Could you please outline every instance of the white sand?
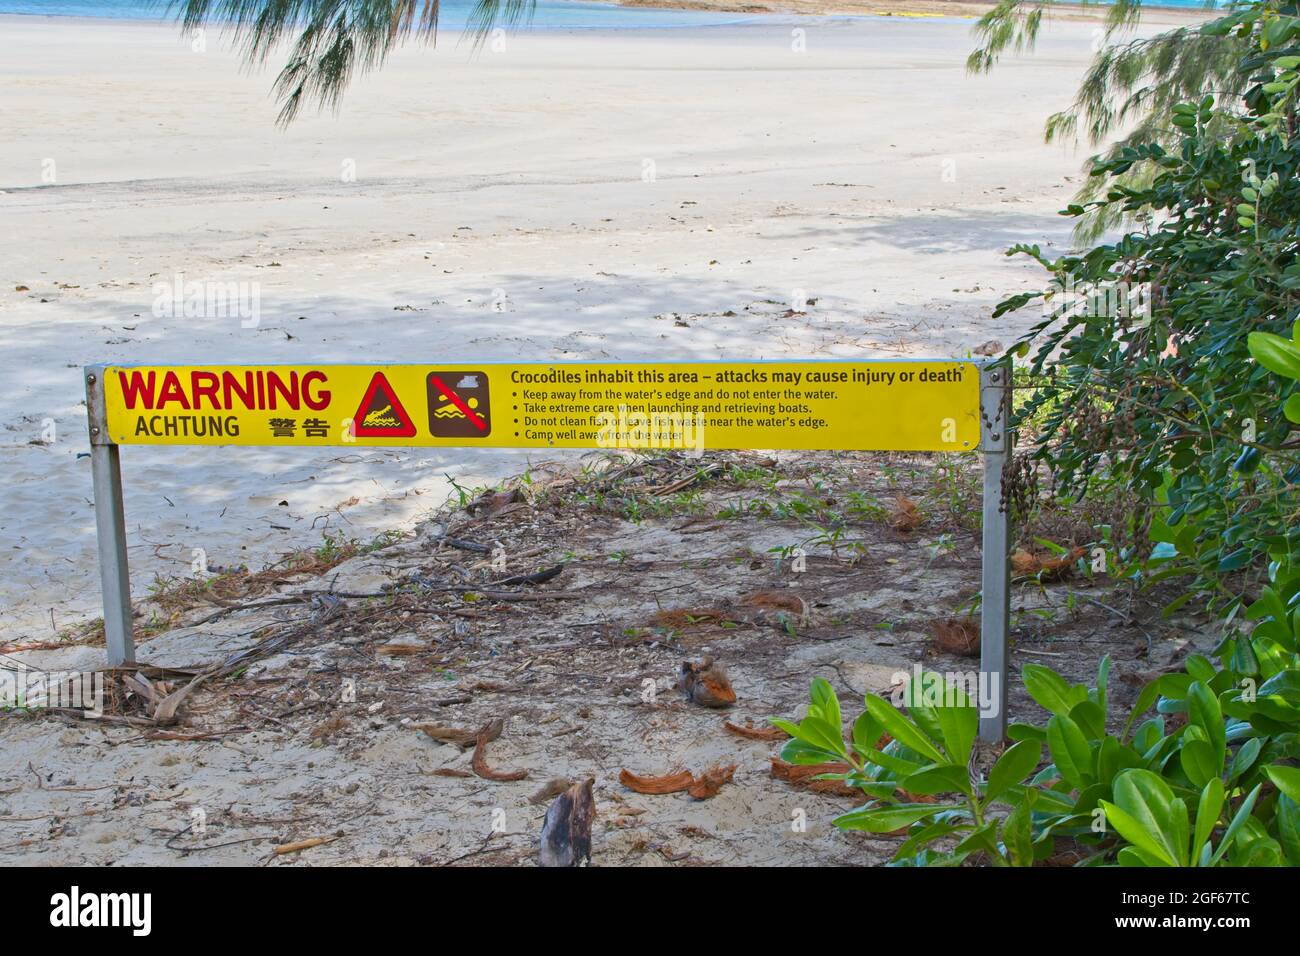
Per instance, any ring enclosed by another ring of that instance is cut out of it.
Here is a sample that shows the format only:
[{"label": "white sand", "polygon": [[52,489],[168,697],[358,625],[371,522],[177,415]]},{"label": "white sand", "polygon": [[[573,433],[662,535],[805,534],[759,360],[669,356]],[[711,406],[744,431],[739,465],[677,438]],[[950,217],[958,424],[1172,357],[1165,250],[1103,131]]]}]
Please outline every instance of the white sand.
[{"label": "white sand", "polygon": [[[959,355],[992,338],[1006,342],[1036,316],[993,322],[986,316],[1002,295],[1042,283],[1036,269],[1001,254],[1014,241],[1063,244],[1069,225],[1055,214],[1074,191],[1083,154],[1042,145],[1043,119],[1066,104],[1090,55],[1093,24],[1064,22],[1048,30],[1037,54],[977,79],[965,76],[969,20],[806,21],[807,53],[792,53],[789,21],[742,28],[522,36],[477,57],[446,34],[436,50],[408,49],[350,91],[341,116],[309,117],[281,132],[268,94],[274,72],[248,74],[215,35],[201,54],[169,27],[0,17],[6,53],[0,65],[0,333],[3,349],[0,395],[0,640],[40,639],[99,609],[80,366],[94,362],[247,363]],[[214,565],[261,565],[293,547],[318,545],[324,531],[365,538],[387,528],[408,528],[446,497],[449,475],[473,485],[523,469],[522,451],[124,449],[133,584],[142,594],[156,574],[187,573],[195,547]],[[236,318],[155,318],[152,283],[188,280],[259,283],[261,326],[244,330]],[[817,302],[805,317],[780,318],[798,289]],[[54,420],[57,441],[39,446],[44,420]],[[340,180],[352,160],[357,181]],[[41,179],[53,159],[55,183]]]}]

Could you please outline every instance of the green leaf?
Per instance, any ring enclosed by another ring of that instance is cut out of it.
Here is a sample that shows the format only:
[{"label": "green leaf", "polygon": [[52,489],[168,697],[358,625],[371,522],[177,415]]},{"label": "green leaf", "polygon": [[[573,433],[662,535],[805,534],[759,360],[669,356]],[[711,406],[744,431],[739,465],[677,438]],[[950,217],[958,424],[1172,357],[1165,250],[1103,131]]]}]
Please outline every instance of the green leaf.
[{"label": "green leaf", "polygon": [[1006,847],[1011,861],[1014,866],[1026,867],[1034,865],[1034,855],[1032,825],[1032,815],[1034,804],[1034,791],[1029,791],[1024,799],[1005,820],[1002,829],[1002,840]]},{"label": "green leaf", "polygon": [[1001,853],[996,839],[997,821],[988,821],[968,834],[956,847],[956,851],[965,853],[984,852],[991,858],[1001,857]]},{"label": "green leaf", "polygon": [[[971,829],[970,823],[950,816],[946,816],[930,823],[911,833],[895,852],[893,859],[898,861],[912,856],[932,842]],[[960,843],[957,849],[960,850]]]},{"label": "green leaf", "polygon": [[999,758],[990,771],[984,797],[986,801],[992,801],[1006,792],[1013,786],[1021,782],[1034,771],[1040,761],[1042,747],[1038,741],[1024,740],[1008,748]]},{"label": "green leaf", "polygon": [[1235,867],[1278,867],[1283,865],[1281,845],[1266,834],[1253,835],[1249,840],[1244,832],[1238,837],[1236,847],[1233,852],[1231,865]]},{"label": "green leaf", "polygon": [[1017,741],[1031,740],[1043,743],[1046,739],[1046,732],[1044,728],[1021,722],[1015,722],[1008,725],[1007,735],[1010,740]]},{"label": "green leaf", "polygon": [[[1158,775],[1148,770],[1136,769],[1123,772],[1115,778],[1113,786],[1115,804],[1124,822],[1123,830],[1118,820],[1111,821],[1126,840],[1148,853],[1153,851],[1170,865],[1185,865],[1188,851],[1188,823],[1186,805],[1175,796],[1168,784]],[[1133,822],[1140,827],[1140,834],[1132,830]],[[1110,818],[1110,808],[1103,800]]]},{"label": "green leaf", "polygon": [[1272,764],[1263,768],[1264,772],[1279,790],[1292,800],[1300,802],[1300,768]]},{"label": "green leaf", "polygon": [[1091,700],[1084,700],[1074,707],[1067,715],[1078,725],[1087,740],[1097,740],[1105,736],[1105,715],[1099,704]]},{"label": "green leaf", "polygon": [[1262,738],[1253,737],[1239,748],[1233,758],[1229,771],[1229,780],[1235,781],[1251,768],[1258,756],[1263,744]]},{"label": "green leaf", "polygon": [[868,806],[853,810],[834,819],[834,824],[841,829],[858,830],[875,833],[889,833],[933,816],[941,812],[958,808],[937,804],[900,804]]},{"label": "green leaf", "polygon": [[1048,746],[1054,762],[1063,779],[1075,789],[1081,790],[1093,782],[1090,770],[1092,762],[1091,750],[1082,732],[1076,723],[1068,717],[1058,714],[1049,719],[1047,733]]},{"label": "green leaf", "polygon": [[1136,868],[1147,868],[1167,865],[1157,859],[1150,858],[1133,846],[1125,846],[1117,852],[1117,862],[1121,867]]},{"label": "green leaf", "polygon": [[1144,714],[1156,701],[1160,694],[1158,682],[1154,680],[1144,685],[1138,695],[1120,738],[1122,742],[1127,739],[1131,728],[1135,720]]},{"label": "green leaf", "polygon": [[906,777],[900,783],[901,787],[908,792],[920,795],[933,795],[943,793],[971,793],[971,786],[968,771],[964,765],[945,764],[930,766]]},{"label": "green leaf", "polygon": [[1175,866],[1173,859],[1169,853],[1163,848],[1160,840],[1146,829],[1141,821],[1114,804],[1104,800],[1099,802],[1104,810],[1110,826],[1132,846],[1125,849],[1136,851],[1140,856],[1140,862],[1126,861],[1124,850],[1119,851],[1122,865],[1159,866]]},{"label": "green leaf", "polygon": [[827,726],[834,728],[836,739],[840,737],[842,725],[842,716],[839,701],[832,687],[828,681],[822,678],[814,678],[811,683],[810,691],[811,701],[810,713],[816,713]]},{"label": "green leaf", "polygon": [[909,752],[907,757],[899,755],[901,745],[891,744],[882,751],[869,751],[862,756],[869,762],[890,772],[899,778],[905,777],[922,769],[927,765],[922,758],[918,758]]},{"label": "green leaf", "polygon": [[1022,679],[1026,690],[1040,706],[1054,714],[1068,715],[1073,708],[1087,698],[1086,689],[1081,686],[1072,687],[1062,678],[1049,668],[1027,662],[1022,669]]},{"label": "green leaf", "polygon": [[884,732],[883,726],[869,712],[864,710],[855,721],[852,728],[852,739],[856,749],[863,753],[874,750]]},{"label": "green leaf", "polygon": [[1210,862],[1210,866],[1216,865],[1232,845],[1238,834],[1245,825],[1250,816],[1263,784],[1258,784],[1251,792],[1243,802],[1223,836],[1217,849]]},{"label": "green leaf", "polygon": [[1251,548],[1240,548],[1225,556],[1218,562],[1217,569],[1218,573],[1229,573],[1243,568],[1253,560],[1255,553]]},{"label": "green leaf", "polygon": [[[1221,773],[1226,755],[1226,732],[1221,708],[1218,699],[1203,682],[1197,681],[1190,685],[1188,693],[1189,710],[1188,714],[1190,723],[1199,728],[1206,734],[1211,758],[1213,762],[1212,771],[1216,777]],[[1205,781],[1200,781],[1197,786],[1202,785]]]},{"label": "green leaf", "polygon": [[1233,465],[1234,470],[1240,474],[1251,474],[1257,470],[1261,462],[1261,453],[1259,449],[1254,447],[1245,447]]},{"label": "green leaf", "polygon": [[948,762],[948,758],[908,719],[882,698],[870,694],[865,697],[864,706],[895,740],[934,763]]},{"label": "green leaf", "polygon": [[842,759],[847,757],[844,741],[818,718],[811,715],[797,724],[778,718],[771,719],[772,724],[790,734],[793,739]]},{"label": "green leaf", "polygon": [[792,738],[784,744],[781,750],[781,759],[789,763],[800,765],[812,765],[836,761],[840,759],[839,755],[809,744],[801,739]]},{"label": "green leaf", "polygon": [[1201,787],[1212,779],[1218,780],[1220,766],[1214,757],[1211,745],[1206,741],[1199,739],[1185,740],[1179,752],[1180,765],[1194,786]]},{"label": "green leaf", "polygon": [[1290,866],[1300,866],[1300,804],[1283,794],[1278,799],[1275,811],[1279,840]]},{"label": "green leaf", "polygon": [[1284,416],[1290,421],[1294,423],[1300,424],[1300,393],[1295,393],[1288,397],[1285,402],[1283,408]]},{"label": "green leaf", "polygon": [[969,761],[973,743],[977,735],[979,719],[977,710],[966,698],[959,688],[949,689],[959,696],[954,703],[938,705],[935,710],[941,730],[945,750],[952,761],[964,767]]},{"label": "green leaf", "polygon": [[1092,748],[1094,760],[1092,771],[1094,779],[1101,781],[1109,781],[1123,768],[1120,764],[1121,756],[1121,746],[1115,738],[1110,736],[1105,736],[1096,747]]},{"label": "green leaf", "polygon": [[1214,777],[1203,786],[1196,813],[1195,828],[1191,846],[1191,861],[1199,860],[1217,823],[1225,801],[1225,792],[1222,782],[1218,777]]},{"label": "green leaf", "polygon": [[1290,341],[1272,333],[1264,332],[1251,332],[1247,337],[1248,348],[1253,358],[1266,368],[1275,373],[1291,379],[1300,380],[1300,348]]}]

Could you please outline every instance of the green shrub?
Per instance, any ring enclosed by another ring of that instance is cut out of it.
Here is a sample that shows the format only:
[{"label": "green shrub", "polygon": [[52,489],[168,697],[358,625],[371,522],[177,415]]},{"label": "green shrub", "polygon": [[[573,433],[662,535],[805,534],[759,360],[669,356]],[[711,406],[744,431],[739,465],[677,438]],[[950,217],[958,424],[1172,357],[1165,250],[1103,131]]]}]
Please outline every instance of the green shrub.
[{"label": "green shrub", "polygon": [[[836,819],[839,827],[885,833],[908,828],[894,859],[898,865],[1031,865],[1067,849],[1085,865],[1166,866],[1300,865],[1300,601],[1300,535],[1297,531],[1300,442],[1291,436],[1300,419],[1300,173],[1296,92],[1300,79],[1300,22],[1295,4],[1245,3],[1200,28],[1205,37],[1232,37],[1244,54],[1226,102],[1207,94],[1167,111],[1178,147],[1129,140],[1094,165],[1090,193],[1105,198],[1068,208],[1065,215],[1142,223],[1141,229],[1079,253],[1049,260],[1036,246],[1018,246],[1008,253],[1032,256],[1052,275],[1052,289],[1013,296],[997,306],[997,316],[1043,299],[1046,316],[1009,354],[1029,361],[1015,381],[1029,381],[1015,419],[1061,496],[1077,501],[1118,490],[1138,504],[1127,528],[1099,529],[1098,542],[1112,547],[1108,568],[1138,583],[1168,582],[1182,586],[1167,612],[1200,598],[1227,623],[1213,659],[1193,654],[1182,672],[1162,676],[1142,689],[1118,736],[1109,732],[1108,659],[1102,661],[1094,687],[1069,683],[1049,669],[1028,663],[1021,670],[1026,691],[1051,715],[1042,724],[1013,724],[1010,745],[985,777],[971,770],[977,708],[961,694],[924,699],[938,675],[913,679],[906,713],[872,696],[844,743],[838,702],[827,683],[815,680],[807,718],[777,723],[793,736],[783,755],[795,763],[847,762],[853,769],[837,776],[867,793],[869,803]],[[1127,176],[1139,164],[1152,175]]]}]

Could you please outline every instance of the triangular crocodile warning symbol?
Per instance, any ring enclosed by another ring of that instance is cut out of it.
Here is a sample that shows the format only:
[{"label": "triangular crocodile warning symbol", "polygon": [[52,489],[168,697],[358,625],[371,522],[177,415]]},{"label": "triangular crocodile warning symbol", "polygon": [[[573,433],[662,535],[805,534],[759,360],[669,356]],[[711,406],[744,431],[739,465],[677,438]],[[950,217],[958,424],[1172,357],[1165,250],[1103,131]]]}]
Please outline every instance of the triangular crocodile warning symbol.
[{"label": "triangular crocodile warning symbol", "polygon": [[382,372],[376,372],[372,378],[353,418],[352,433],[355,437],[389,438],[412,437],[416,435],[416,428],[397,396],[394,390]]}]

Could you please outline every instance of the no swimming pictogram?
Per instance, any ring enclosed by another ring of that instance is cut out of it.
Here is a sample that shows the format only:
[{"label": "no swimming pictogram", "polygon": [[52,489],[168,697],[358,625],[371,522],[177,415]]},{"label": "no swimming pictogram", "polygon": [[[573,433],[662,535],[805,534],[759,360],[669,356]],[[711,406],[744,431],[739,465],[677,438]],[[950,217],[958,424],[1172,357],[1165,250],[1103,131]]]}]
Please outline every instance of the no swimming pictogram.
[{"label": "no swimming pictogram", "polygon": [[461,437],[486,438],[491,432],[488,381],[487,375],[481,371],[433,371],[427,377],[430,434],[434,436],[446,438]]}]

